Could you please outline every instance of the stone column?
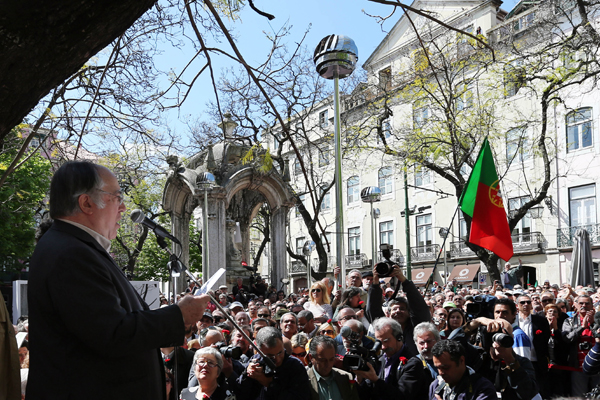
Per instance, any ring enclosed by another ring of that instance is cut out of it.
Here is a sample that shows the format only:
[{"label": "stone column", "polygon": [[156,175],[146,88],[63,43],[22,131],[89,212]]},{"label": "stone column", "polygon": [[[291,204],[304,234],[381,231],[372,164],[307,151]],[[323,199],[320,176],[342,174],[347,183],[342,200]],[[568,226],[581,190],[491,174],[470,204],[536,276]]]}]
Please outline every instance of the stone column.
[{"label": "stone column", "polygon": [[271,258],[270,262],[271,266],[271,284],[278,289],[282,286],[280,279],[288,277],[286,250],[286,219],[288,211],[288,207],[280,207],[272,212],[271,221]]},{"label": "stone column", "polygon": [[[207,233],[209,254],[208,265],[208,276],[204,278],[204,283],[217,272],[221,268],[226,268],[226,248],[227,244],[226,213],[225,205],[226,191],[224,188],[218,187],[208,191],[208,231]],[[219,285],[226,284],[226,278],[224,275],[212,289],[218,289]]]},{"label": "stone column", "polygon": [[[172,243],[171,246],[171,252],[179,256],[179,259],[186,267],[189,263],[189,244],[190,234],[189,225],[192,212],[195,206],[193,197],[189,196],[185,199],[182,213],[179,209],[172,212],[172,226],[171,224],[172,233],[181,243],[181,249],[178,244]],[[183,271],[179,278],[175,279],[176,294],[184,291],[187,287],[187,274]]]}]

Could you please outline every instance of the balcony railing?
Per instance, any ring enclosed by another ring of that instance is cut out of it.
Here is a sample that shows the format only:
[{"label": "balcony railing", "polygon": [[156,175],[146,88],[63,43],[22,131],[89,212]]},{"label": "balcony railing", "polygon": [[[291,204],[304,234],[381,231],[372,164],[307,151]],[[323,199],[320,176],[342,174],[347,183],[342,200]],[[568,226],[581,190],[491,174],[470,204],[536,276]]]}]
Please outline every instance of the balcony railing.
[{"label": "balcony railing", "polygon": [[450,252],[449,254],[451,258],[455,258],[472,257],[476,255],[466,244],[465,241],[454,241],[450,243]]},{"label": "balcony railing", "polygon": [[[336,257],[334,256],[328,256],[327,269],[328,272],[333,272],[333,269],[336,264]],[[317,271],[319,266],[319,258],[313,258],[311,266],[312,266],[313,270]]]},{"label": "balcony railing", "polygon": [[572,247],[574,242],[574,237],[577,230],[581,228],[587,230],[590,240],[591,245],[596,245],[600,244],[600,224],[592,224],[590,225],[586,225],[563,228],[557,230],[557,244],[559,248]]},{"label": "balcony railing", "polygon": [[411,259],[413,262],[426,261],[432,261],[436,259],[440,250],[440,245],[436,244],[430,244],[432,245],[419,246],[411,248]]},{"label": "balcony railing", "polygon": [[545,246],[546,241],[542,233],[538,232],[531,232],[529,233],[523,233],[515,234],[511,235],[513,246],[514,253],[537,251],[535,250],[541,251]]},{"label": "balcony railing", "polygon": [[370,265],[369,260],[366,254],[365,253],[361,253],[359,254],[349,255],[345,256],[345,263],[346,267],[360,268],[369,266]]}]

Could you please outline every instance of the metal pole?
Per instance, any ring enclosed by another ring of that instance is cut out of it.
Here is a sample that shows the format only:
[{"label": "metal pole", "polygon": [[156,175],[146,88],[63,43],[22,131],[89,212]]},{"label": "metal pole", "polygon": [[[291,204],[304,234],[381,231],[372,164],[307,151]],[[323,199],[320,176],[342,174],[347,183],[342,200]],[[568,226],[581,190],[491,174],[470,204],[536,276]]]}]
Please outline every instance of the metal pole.
[{"label": "metal pole", "polygon": [[375,220],[373,210],[373,203],[371,201],[371,225],[372,245],[372,261],[373,267],[377,262],[377,240],[375,234],[376,234],[375,229]]},{"label": "metal pole", "polygon": [[336,252],[337,264],[341,269],[341,273],[338,277],[338,281],[345,290],[346,286],[345,278],[346,276],[346,271],[344,259],[344,226],[343,203],[342,172],[341,139],[341,128],[339,102],[339,78],[337,72],[334,76],[334,128],[335,168],[336,209]]},{"label": "metal pole", "polygon": [[202,252],[202,280],[205,284],[208,278],[208,266],[209,262],[208,257],[209,257],[208,242],[208,208],[207,193],[208,189],[206,187],[204,190],[204,202],[203,217]]},{"label": "metal pole", "polygon": [[407,175],[408,173],[406,159],[404,165],[404,181],[405,203],[405,223],[406,245],[406,254],[405,258],[406,262],[406,277],[408,280],[412,280],[411,273],[411,255],[410,232],[410,220],[409,222],[410,215],[408,197],[408,182]]},{"label": "metal pole", "polygon": [[[448,277],[447,258],[446,251],[446,247],[445,245],[446,241],[445,239],[443,244],[444,244],[443,248],[444,254],[444,274],[445,272],[444,279],[444,283],[447,284]],[[446,236],[448,234],[447,232]]]}]

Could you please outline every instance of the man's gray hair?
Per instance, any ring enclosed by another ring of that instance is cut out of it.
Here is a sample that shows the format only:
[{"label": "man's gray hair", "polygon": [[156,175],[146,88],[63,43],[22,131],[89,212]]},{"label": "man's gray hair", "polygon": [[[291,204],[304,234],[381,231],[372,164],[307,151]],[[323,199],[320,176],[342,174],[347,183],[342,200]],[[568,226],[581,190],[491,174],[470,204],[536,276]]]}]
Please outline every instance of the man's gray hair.
[{"label": "man's gray hair", "polygon": [[434,336],[436,341],[440,341],[441,339],[440,335],[438,330],[434,324],[430,322],[421,322],[414,328],[413,337],[416,344],[418,337],[427,333],[432,333]]},{"label": "man's gray hair", "polygon": [[343,326],[347,326],[350,328],[355,327],[363,334],[365,334],[365,331],[364,324],[360,321],[356,319],[352,319],[352,320],[347,321],[345,325]]},{"label": "man's gray hair", "polygon": [[193,368],[195,369],[196,364],[198,359],[202,356],[207,355],[213,355],[216,359],[219,370],[219,375],[222,370],[223,366],[223,360],[219,350],[216,349],[212,347],[205,347],[196,351],[194,355],[193,362]]},{"label": "man's gray hair", "polygon": [[313,358],[317,357],[318,346],[322,346],[324,348],[332,348],[336,351],[337,345],[334,339],[328,336],[324,335],[318,335],[313,338],[310,342],[309,347],[309,352]]},{"label": "man's gray hair", "polygon": [[278,343],[283,341],[282,337],[282,333],[277,329],[273,327],[264,327],[257,333],[255,338],[256,344],[260,347],[264,345],[269,348],[275,347]]},{"label": "man's gray hair", "polygon": [[347,277],[348,276],[353,273],[358,273],[361,277],[362,279],[362,273],[357,269],[353,269],[351,270],[347,273]]},{"label": "man's gray hair", "polygon": [[99,208],[104,208],[105,204],[102,200],[102,192],[98,192],[104,187],[105,183],[100,175],[99,170],[101,166],[88,162],[82,161],[69,161],[61,166],[55,173],[52,179],[50,189],[50,215],[53,219],[70,216],[81,212],[78,201],[80,195],[88,194]]},{"label": "man's gray hair", "polygon": [[288,312],[281,316],[281,320],[283,320],[284,317],[288,316],[292,316],[297,324],[298,317],[292,312]]},{"label": "man's gray hair", "polygon": [[386,317],[382,317],[375,320],[372,324],[374,331],[378,332],[382,330],[386,327],[390,327],[392,331],[392,336],[397,337],[403,333],[401,325],[395,320],[391,318]]}]

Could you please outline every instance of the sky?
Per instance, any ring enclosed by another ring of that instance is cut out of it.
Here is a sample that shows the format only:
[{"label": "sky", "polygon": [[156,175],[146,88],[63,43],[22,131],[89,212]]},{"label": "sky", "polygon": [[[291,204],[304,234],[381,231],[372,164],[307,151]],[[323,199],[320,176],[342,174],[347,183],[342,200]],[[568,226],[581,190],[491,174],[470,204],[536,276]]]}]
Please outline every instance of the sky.
[{"label": "sky", "polygon": [[[276,17],[271,21],[257,14],[246,5],[240,15],[240,19],[230,24],[236,37],[238,47],[249,65],[258,65],[265,59],[270,49],[269,42],[264,38],[265,33],[277,32],[286,24],[290,29],[290,34],[286,40],[290,43],[298,42],[309,28],[304,44],[312,52],[322,38],[331,34],[339,34],[348,36],[354,40],[358,49],[359,66],[368,58],[401,16],[402,12],[398,9],[387,21],[380,25],[376,18],[370,16],[388,16],[394,11],[392,7],[375,3],[365,0],[254,0],[255,7]],[[196,84],[182,108],[170,113],[168,119],[170,125],[178,134],[185,134],[187,129],[183,121],[189,118],[201,117],[207,102],[214,98],[212,87],[208,74],[203,74]],[[165,47],[163,56],[157,60],[157,64],[161,69],[179,68],[188,60],[193,52],[192,46],[187,46],[182,50]],[[222,69],[234,65],[234,61],[227,58],[214,56],[215,75],[219,76]],[[509,12],[518,1],[508,0],[500,7]],[[197,63],[192,71],[199,69],[202,63]],[[219,46],[227,46],[222,42]]]}]

